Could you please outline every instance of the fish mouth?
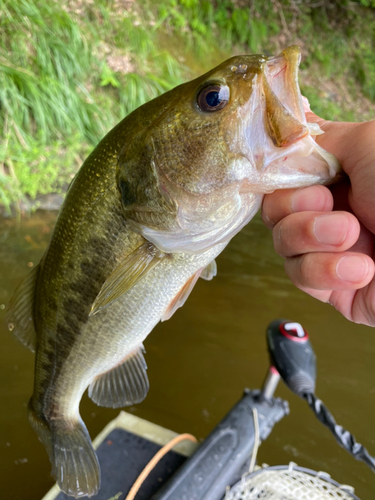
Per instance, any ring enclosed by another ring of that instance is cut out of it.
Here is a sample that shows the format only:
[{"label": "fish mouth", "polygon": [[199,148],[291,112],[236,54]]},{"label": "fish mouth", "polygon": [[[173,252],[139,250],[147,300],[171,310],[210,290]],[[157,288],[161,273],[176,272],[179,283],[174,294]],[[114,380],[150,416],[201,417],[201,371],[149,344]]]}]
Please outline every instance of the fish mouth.
[{"label": "fish mouth", "polygon": [[280,147],[286,147],[298,141],[304,137],[309,133],[303,109],[303,104],[298,82],[298,69],[301,57],[299,46],[291,46],[281,52],[281,54],[275,57],[268,58],[263,66],[262,77],[262,84],[265,101],[266,123],[269,134],[275,146]]},{"label": "fish mouth", "polygon": [[300,60],[300,48],[294,45],[284,50],[277,56],[263,59],[253,82],[253,91],[249,100],[239,111],[238,117],[244,123],[244,127],[239,127],[231,150],[238,150],[240,155],[248,162],[248,170],[241,174],[242,185],[240,191],[249,192],[268,193],[278,189],[301,187],[317,183],[326,184],[336,177],[340,169],[338,162],[334,157],[320,148],[314,137],[324,132],[315,124],[307,123],[303,102],[298,83],[298,71]]}]

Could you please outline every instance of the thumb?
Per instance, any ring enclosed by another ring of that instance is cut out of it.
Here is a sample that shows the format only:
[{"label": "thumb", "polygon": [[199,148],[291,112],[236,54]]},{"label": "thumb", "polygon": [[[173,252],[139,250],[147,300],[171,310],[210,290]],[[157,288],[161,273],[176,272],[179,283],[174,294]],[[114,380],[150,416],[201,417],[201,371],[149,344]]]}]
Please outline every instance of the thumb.
[{"label": "thumb", "polygon": [[324,131],[324,130],[331,122],[325,120],[317,115],[311,110],[309,101],[308,100],[305,96],[302,96],[303,108],[305,112],[306,119],[308,123],[314,123],[318,124],[320,128]]},{"label": "thumb", "polygon": [[311,110],[307,99],[303,98],[304,107],[307,123],[317,123],[324,133],[316,137],[316,142],[323,148],[337,157],[337,158],[345,170],[345,164],[350,152],[351,143],[348,139],[355,128],[359,125],[358,123],[330,121],[318,116]]},{"label": "thumb", "polygon": [[324,131],[325,131],[331,127],[333,122],[324,119],[315,114],[313,111],[309,110],[305,112],[307,122],[310,123],[314,123],[318,124],[320,128]]},{"label": "thumb", "polygon": [[328,121],[314,114],[304,101],[307,122],[313,123],[317,123],[324,133],[316,137],[317,143],[326,150],[336,156],[340,163],[343,169],[349,176],[351,183],[351,188],[349,192],[349,202],[355,214],[366,227],[373,233],[375,233],[375,221],[373,215],[375,212],[375,198],[374,194],[375,178],[375,149],[373,146],[373,137],[375,137],[375,121],[359,123],[342,122]]}]

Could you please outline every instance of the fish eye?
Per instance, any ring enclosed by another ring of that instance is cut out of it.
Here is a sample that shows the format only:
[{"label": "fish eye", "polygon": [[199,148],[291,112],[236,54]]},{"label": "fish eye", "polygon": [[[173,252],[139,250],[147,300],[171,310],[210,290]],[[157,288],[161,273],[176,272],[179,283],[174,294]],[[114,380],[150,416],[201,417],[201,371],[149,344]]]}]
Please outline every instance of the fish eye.
[{"label": "fish eye", "polygon": [[202,111],[206,111],[210,112],[219,110],[225,107],[229,100],[229,87],[225,85],[215,84],[211,84],[200,91],[197,97],[197,103],[199,107]]}]

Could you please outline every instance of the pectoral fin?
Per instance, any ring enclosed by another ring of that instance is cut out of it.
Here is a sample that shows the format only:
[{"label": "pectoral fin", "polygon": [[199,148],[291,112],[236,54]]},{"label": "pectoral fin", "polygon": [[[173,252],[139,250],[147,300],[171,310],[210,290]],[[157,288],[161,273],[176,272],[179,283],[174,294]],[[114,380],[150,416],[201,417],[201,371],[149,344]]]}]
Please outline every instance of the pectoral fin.
[{"label": "pectoral fin", "polygon": [[217,265],[215,260],[214,260],[204,268],[200,275],[201,278],[208,281],[212,280],[217,274]]},{"label": "pectoral fin", "polygon": [[14,333],[21,342],[33,352],[35,352],[36,346],[36,333],[34,325],[33,313],[33,309],[35,289],[36,282],[39,270],[39,265],[34,267],[30,274],[27,277],[17,288],[8,306],[6,316],[6,322],[8,329]]},{"label": "pectoral fin", "polygon": [[161,318],[161,321],[165,321],[169,319],[175,313],[177,309],[183,306],[190,294],[194,286],[199,278],[201,274],[202,270],[199,270],[189,279],[173,299],[166,310]]},{"label": "pectoral fin", "polygon": [[149,389],[149,383],[146,371],[147,367],[143,354],[144,350],[142,343],[128,355],[123,362],[112,369],[96,378],[90,385],[88,393],[90,398],[97,404],[101,406],[116,408],[139,403],[145,398]]},{"label": "pectoral fin", "polygon": [[139,281],[144,277],[168,255],[160,251],[152,244],[148,242],[141,246],[126,258],[111,274],[104,283],[92,306],[90,316],[107,307],[113,302],[117,300],[123,295]]}]

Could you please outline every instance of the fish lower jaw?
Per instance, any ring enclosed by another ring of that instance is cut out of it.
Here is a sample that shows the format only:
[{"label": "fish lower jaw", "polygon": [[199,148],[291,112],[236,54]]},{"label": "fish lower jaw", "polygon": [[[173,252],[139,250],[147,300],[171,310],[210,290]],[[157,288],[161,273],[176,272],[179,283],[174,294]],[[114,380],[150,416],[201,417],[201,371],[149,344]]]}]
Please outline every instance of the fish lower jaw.
[{"label": "fish lower jaw", "polygon": [[273,175],[263,175],[261,179],[253,183],[249,182],[244,185],[241,193],[256,193],[260,195],[270,194],[279,189],[285,189],[307,187],[316,184],[327,184],[331,179],[326,180],[316,175],[307,175],[302,172],[295,172],[294,175],[287,174],[284,178],[280,177],[275,179]]}]

